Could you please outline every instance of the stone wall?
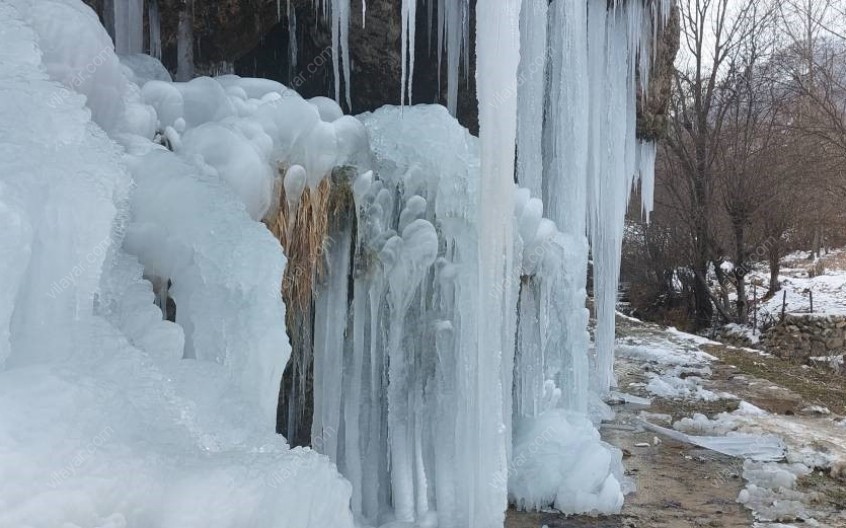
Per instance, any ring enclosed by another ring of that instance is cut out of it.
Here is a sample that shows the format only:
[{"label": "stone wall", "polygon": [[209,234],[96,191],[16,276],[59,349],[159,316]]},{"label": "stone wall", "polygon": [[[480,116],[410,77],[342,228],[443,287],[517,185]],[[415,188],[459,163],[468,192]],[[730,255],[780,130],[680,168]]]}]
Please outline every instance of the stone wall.
[{"label": "stone wall", "polygon": [[846,315],[786,314],[784,321],[768,329],[762,337],[761,342],[765,350],[779,357],[804,362],[808,361],[810,357],[842,354],[846,348]]},{"label": "stone wall", "polygon": [[746,333],[737,330],[737,325],[729,325],[719,330],[716,339],[721,342],[735,347],[748,348],[756,348],[755,344]]}]

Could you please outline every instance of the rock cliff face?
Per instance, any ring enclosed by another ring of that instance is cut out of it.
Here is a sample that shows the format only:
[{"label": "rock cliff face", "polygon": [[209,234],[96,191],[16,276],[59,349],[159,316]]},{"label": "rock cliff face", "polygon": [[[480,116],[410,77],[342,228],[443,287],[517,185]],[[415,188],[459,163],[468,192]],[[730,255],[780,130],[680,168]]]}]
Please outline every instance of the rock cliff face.
[{"label": "rock cliff face", "polygon": [[[290,68],[288,62],[288,23],[285,12],[286,4],[283,0],[282,20],[263,35],[258,44],[235,57],[235,72],[244,75],[273,78],[294,87],[304,96],[325,95],[334,97],[334,79],[331,57],[331,31],[321,12],[315,12],[311,0],[292,6],[296,13],[296,37],[298,48],[297,67]],[[400,104],[401,54],[401,17],[399,0],[371,0],[367,2],[366,17],[363,23],[361,0],[352,0],[349,41],[352,72],[351,95],[353,113],[374,110],[383,104]],[[438,59],[436,49],[436,35],[429,29],[425,8],[421,5],[417,17],[413,95],[413,103],[446,102],[446,57],[443,58],[442,83],[438,87]],[[475,132],[477,128],[474,74],[472,70],[462,74],[459,92],[458,113],[462,123]],[[475,57],[472,46],[468,56]]]},{"label": "rock cliff face", "polygon": [[[147,6],[153,1],[157,1],[161,15],[163,62],[171,71],[175,71],[176,63],[176,41],[178,13],[193,1],[194,14],[195,54],[197,58],[197,64],[207,70],[216,65],[233,61],[258,44],[261,39],[277,22],[277,8],[275,0],[144,0]],[[103,22],[105,21],[104,10],[114,2],[127,0],[82,0],[96,11]],[[145,27],[148,22],[145,8]],[[303,4],[302,0],[293,0]]]},{"label": "rock cliff face", "polygon": [[[296,17],[297,66],[289,65],[287,0],[206,0],[158,0],[161,19],[163,62],[174,73],[176,69],[176,40],[178,13],[193,1],[195,63],[198,75],[231,71],[242,75],[272,78],[294,87],[305,97],[320,95],[334,96],[334,80],[331,56],[331,30],[318,3],[311,0],[289,0]],[[401,50],[400,42],[401,20],[399,0],[367,0],[366,19],[362,25],[362,0],[351,0],[350,51],[352,70],[352,108],[347,110],[357,113],[400,102]],[[670,22],[660,37],[646,102],[638,111],[638,133],[644,139],[657,139],[666,127],[666,111],[671,85],[673,63],[678,47],[678,12],[674,9]],[[427,7],[421,2],[417,18],[413,96],[413,103],[446,102],[446,67],[444,62],[439,87],[436,38],[428,26]],[[458,105],[458,119],[474,133],[478,129],[475,94],[475,73],[470,64],[470,71],[462,71]],[[116,0],[84,0],[103,17],[104,5]],[[471,37],[469,55],[471,63],[475,54]],[[471,9],[471,35],[476,22]]]},{"label": "rock cliff face", "polygon": [[637,126],[638,136],[643,139],[655,141],[662,137],[667,127],[667,111],[671,94],[674,71],[674,63],[680,44],[680,24],[678,7],[674,4],[666,26],[659,35],[655,50],[655,57],[646,96],[638,100],[638,111]]}]

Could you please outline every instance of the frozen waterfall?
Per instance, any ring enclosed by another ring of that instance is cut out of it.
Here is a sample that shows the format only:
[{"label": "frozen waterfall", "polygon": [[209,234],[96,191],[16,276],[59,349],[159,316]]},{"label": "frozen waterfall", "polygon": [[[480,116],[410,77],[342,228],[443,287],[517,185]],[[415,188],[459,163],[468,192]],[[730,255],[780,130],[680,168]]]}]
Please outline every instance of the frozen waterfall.
[{"label": "frozen waterfall", "polygon": [[[0,524],[52,527],[59,521],[82,526],[385,526],[479,528],[502,526],[507,505],[528,509],[554,507],[569,513],[620,511],[623,499],[622,453],[600,440],[594,403],[612,386],[614,313],[624,215],[631,187],[640,180],[645,213],[651,209],[655,146],[637,141],[636,128],[637,79],[647,79],[652,42],[670,7],[667,1],[545,0],[479,0],[475,9],[480,137],[474,137],[454,119],[461,62],[469,60],[471,11],[468,0],[426,0],[440,56],[446,54],[448,106],[385,107],[356,117],[344,115],[338,101],[350,99],[349,0],[322,1],[332,32],[336,97],[306,99],[278,82],[227,75],[173,83],[158,61],[149,57],[119,61],[95,15],[77,0],[11,0],[0,5],[0,85],[9,96],[0,101],[0,116],[24,116],[29,124],[2,137],[14,155],[0,160],[0,215],[11,228],[0,241],[8,285],[0,300],[0,451],[15,456],[13,477],[0,482]],[[115,40],[121,53],[138,53],[143,44],[143,1],[115,2]],[[400,4],[404,100],[411,103],[417,2]],[[595,354],[587,332],[586,281],[590,254],[596,283],[597,326]],[[188,68],[192,45],[190,17],[180,17],[180,64]],[[95,454],[70,472],[65,465],[92,438],[99,439]],[[159,50],[158,2],[148,3],[153,50]],[[100,68],[77,84],[72,76],[97,58]],[[287,438],[271,433],[277,409]]]},{"label": "frozen waterfall", "polygon": [[[357,255],[376,255],[357,265],[340,264],[341,273],[350,273],[351,291],[332,285],[334,270],[326,280],[328,297],[340,295],[331,321],[347,321],[346,339],[338,335],[333,342],[315,339],[315,365],[333,365],[325,380],[315,369],[315,384],[324,394],[341,385],[343,396],[333,395],[334,406],[315,408],[315,439],[338,427],[344,435],[323,448],[354,485],[353,512],[377,524],[391,519],[422,524],[436,514],[442,526],[492,526],[501,523],[500,513],[506,500],[528,509],[553,505],[570,512],[616,511],[623,502],[620,453],[601,443],[588,411],[590,400],[603,396],[612,384],[615,307],[624,214],[636,177],[642,181],[645,211],[650,207],[654,147],[636,139],[636,77],[647,78],[652,39],[669,12],[669,4],[616,3],[610,10],[604,0],[539,2],[527,1],[477,5],[477,62],[481,132],[479,144],[462,134],[433,109],[382,110],[364,116],[377,165],[364,183],[354,183],[358,225],[354,245],[345,231],[329,238],[344,243],[342,263]],[[605,469],[595,480],[548,481],[540,476],[569,469],[548,467],[550,458],[535,457],[531,447],[544,426],[557,431],[547,454],[568,452],[563,465],[579,460]],[[437,4],[438,49],[446,48],[449,64],[457,66],[461,30],[467,18],[459,2]],[[597,313],[596,353],[590,356],[585,293],[589,249],[593,256]],[[414,11],[403,9],[403,59],[407,59],[412,43],[407,41]],[[469,147],[478,152],[478,184],[468,170]],[[515,134],[517,139],[517,177],[524,190],[513,187]],[[412,75],[408,64],[402,82]]]}]

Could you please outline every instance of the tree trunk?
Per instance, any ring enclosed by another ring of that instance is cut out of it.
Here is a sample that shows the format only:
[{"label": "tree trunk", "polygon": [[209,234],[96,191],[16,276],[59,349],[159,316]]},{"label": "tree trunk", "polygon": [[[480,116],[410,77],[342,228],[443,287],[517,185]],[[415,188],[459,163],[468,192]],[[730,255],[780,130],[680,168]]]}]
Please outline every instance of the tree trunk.
[{"label": "tree trunk", "polygon": [[768,298],[774,296],[781,288],[780,282],[778,278],[780,271],[780,248],[778,243],[771,245],[768,254],[768,261],[770,273],[769,282],[769,288],[766,295]]},{"label": "tree trunk", "polygon": [[694,285],[694,330],[702,330],[710,326],[713,315],[713,306],[711,301],[711,297],[707,281],[707,260],[703,263],[698,263],[694,267],[695,280]]},{"label": "tree trunk", "polygon": [[745,246],[745,221],[743,215],[734,222],[735,254],[735,260],[733,272],[735,280],[735,284],[737,297],[736,306],[736,318],[738,323],[743,324],[747,322],[748,306],[746,294],[746,284],[745,277],[747,273],[748,257]]},{"label": "tree trunk", "polygon": [[715,265],[714,271],[719,287],[719,304],[721,305],[722,311],[730,311],[730,305],[728,287],[729,279],[725,272],[721,268],[720,266]]},{"label": "tree trunk", "polygon": [[694,179],[693,202],[696,209],[694,241],[694,259],[693,268],[696,278],[694,290],[694,330],[699,331],[709,327],[712,321],[713,309],[710,290],[707,281],[707,277],[709,258],[709,246],[710,242],[707,208],[709,202],[707,185],[708,175],[706,160],[707,147],[700,142],[697,146],[697,154],[696,175]]},{"label": "tree trunk", "polygon": [[745,274],[741,273],[735,274],[737,299],[736,304],[736,312],[737,322],[744,325],[747,321],[748,311],[746,292],[746,287]]}]

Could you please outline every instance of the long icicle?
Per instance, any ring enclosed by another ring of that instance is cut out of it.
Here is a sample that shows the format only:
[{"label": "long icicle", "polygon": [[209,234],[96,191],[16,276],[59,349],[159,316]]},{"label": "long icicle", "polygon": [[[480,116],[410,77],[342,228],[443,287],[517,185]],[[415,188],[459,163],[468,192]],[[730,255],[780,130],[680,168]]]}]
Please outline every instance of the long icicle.
[{"label": "long icicle", "polygon": [[401,70],[401,104],[405,106],[406,98],[411,105],[415,48],[416,20],[416,0],[402,0],[401,51],[402,49]]},{"label": "long icicle", "polygon": [[479,301],[485,312],[479,314],[477,349],[470,352],[471,380],[466,405],[469,415],[464,423],[464,461],[472,489],[468,503],[470,528],[483,528],[503,525],[508,491],[489,484],[499,475],[506,474],[511,432],[507,425],[511,417],[505,417],[506,400],[511,401],[511,386],[503,387],[504,371],[513,363],[514,335],[506,335],[516,319],[516,308],[509,305],[509,283],[512,279],[514,243],[512,217],[501,213],[514,209],[514,153],[516,136],[517,90],[517,74],[520,52],[519,22],[520,0],[479,0],[477,4],[476,68],[479,109],[481,170],[478,225],[479,235]]}]

